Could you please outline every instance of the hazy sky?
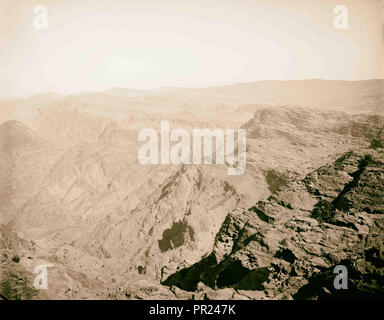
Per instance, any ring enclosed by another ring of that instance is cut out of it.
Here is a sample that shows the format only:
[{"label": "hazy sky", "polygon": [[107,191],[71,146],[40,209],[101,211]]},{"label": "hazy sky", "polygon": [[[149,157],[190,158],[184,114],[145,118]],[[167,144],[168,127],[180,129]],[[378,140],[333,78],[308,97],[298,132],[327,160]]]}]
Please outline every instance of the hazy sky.
[{"label": "hazy sky", "polygon": [[[315,78],[349,80],[383,78],[384,70],[384,0],[149,0],[0,0],[0,99],[50,91],[64,93],[88,90],[103,90],[117,86],[142,89],[164,86],[196,87],[271,79],[282,80]],[[337,30],[333,27],[334,7],[340,4],[346,5],[349,10],[349,29]],[[48,30],[35,30],[33,7],[40,4],[48,7]]]}]

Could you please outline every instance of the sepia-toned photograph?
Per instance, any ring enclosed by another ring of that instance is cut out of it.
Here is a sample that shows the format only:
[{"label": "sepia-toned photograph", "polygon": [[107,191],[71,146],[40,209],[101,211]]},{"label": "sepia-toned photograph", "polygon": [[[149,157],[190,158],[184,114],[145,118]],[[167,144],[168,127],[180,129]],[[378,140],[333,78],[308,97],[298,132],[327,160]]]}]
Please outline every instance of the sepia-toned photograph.
[{"label": "sepia-toned photograph", "polygon": [[[239,315],[238,300],[384,300],[384,0],[0,0],[0,308],[10,300],[151,300],[144,314],[182,318],[188,315]],[[161,301],[225,301],[212,310],[203,304],[166,306]]]}]

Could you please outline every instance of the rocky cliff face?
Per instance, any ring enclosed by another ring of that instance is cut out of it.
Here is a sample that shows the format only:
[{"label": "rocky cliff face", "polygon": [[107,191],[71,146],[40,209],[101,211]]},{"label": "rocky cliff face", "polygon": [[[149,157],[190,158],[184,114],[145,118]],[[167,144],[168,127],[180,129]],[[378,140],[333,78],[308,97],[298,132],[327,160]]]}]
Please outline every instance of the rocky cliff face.
[{"label": "rocky cliff face", "polygon": [[[324,166],[308,174],[304,179],[290,183],[264,201],[259,202],[247,211],[237,210],[229,213],[216,237],[213,252],[196,264],[172,275],[165,280],[163,284],[176,286],[188,291],[202,290],[208,297],[215,298],[222,293],[233,297],[240,295],[251,298],[271,299],[282,298],[289,299],[373,298],[384,297],[384,210],[384,152],[367,150],[358,152],[348,152],[329,165]],[[345,265],[349,272],[349,289],[338,291],[333,288],[333,268],[337,265]]]}]

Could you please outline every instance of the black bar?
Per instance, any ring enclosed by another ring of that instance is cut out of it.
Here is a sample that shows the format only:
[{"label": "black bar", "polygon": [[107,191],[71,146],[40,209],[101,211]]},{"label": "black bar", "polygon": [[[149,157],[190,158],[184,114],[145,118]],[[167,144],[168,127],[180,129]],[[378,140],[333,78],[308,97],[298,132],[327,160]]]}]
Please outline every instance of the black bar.
[{"label": "black bar", "polygon": [[[338,316],[345,320],[348,315],[353,315],[359,310],[364,310],[372,313],[377,308],[378,313],[382,307],[382,301],[237,301],[230,300],[220,301],[195,301],[191,300],[185,301],[178,300],[172,301],[143,300],[137,301],[11,301],[0,302],[0,315],[8,307],[12,310],[31,312],[38,314],[51,310],[55,312],[51,316],[57,315],[70,317],[83,315],[88,319],[93,315],[99,316],[103,313],[109,320],[114,313],[121,319],[136,319],[140,320],[155,319],[227,319],[262,319],[266,317],[273,319],[281,314],[296,318],[302,316],[307,319],[313,315],[334,318]],[[225,305],[235,306],[229,310]],[[182,309],[182,312],[175,312]]]}]

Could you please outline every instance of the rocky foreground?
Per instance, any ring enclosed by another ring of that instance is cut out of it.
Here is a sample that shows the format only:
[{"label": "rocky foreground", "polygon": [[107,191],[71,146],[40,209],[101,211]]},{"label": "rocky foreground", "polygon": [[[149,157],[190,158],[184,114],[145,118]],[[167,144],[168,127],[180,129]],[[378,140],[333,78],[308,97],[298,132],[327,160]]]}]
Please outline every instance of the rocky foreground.
[{"label": "rocky foreground", "polygon": [[[176,286],[187,291],[199,291],[208,299],[221,298],[282,299],[326,299],[349,298],[384,298],[384,151],[361,151],[359,152],[348,152],[331,164],[309,173],[304,179],[291,183],[275,193],[266,201],[259,202],[247,211],[239,210],[229,213],[216,238],[213,252],[199,262],[168,277],[163,283],[169,286]],[[333,286],[333,267],[340,264],[348,267],[349,277],[349,290],[335,290]]]},{"label": "rocky foreground", "polygon": [[[348,152],[332,163],[313,171],[300,180],[289,183],[275,192],[265,201],[261,201],[247,210],[235,210],[229,213],[216,236],[213,251],[196,264],[172,274],[162,274],[162,283],[144,274],[130,275],[126,277],[108,275],[101,261],[67,246],[53,250],[43,244],[23,239],[13,232],[10,225],[1,226],[0,259],[0,291],[10,299],[72,298],[131,299],[315,299],[384,298],[384,149],[365,149]],[[51,288],[48,292],[33,289],[32,266],[37,264],[53,264]],[[349,290],[335,290],[333,284],[335,276],[333,270],[336,265],[346,265],[349,275]],[[86,273],[79,271],[82,263],[90,270]],[[69,254],[72,258],[70,265],[65,262]]]},{"label": "rocky foreground", "polygon": [[[65,264],[62,255],[72,254],[67,247],[56,251],[46,250],[34,242],[21,238],[7,226],[1,226],[0,285],[1,293],[11,299],[71,298],[132,299],[325,299],[384,298],[384,150],[366,150],[347,152],[334,162],[311,172],[303,179],[292,182],[278,190],[265,201],[261,201],[247,210],[235,210],[228,214],[215,240],[213,251],[197,263],[168,276],[164,274],[161,284],[144,274],[130,275],[128,280],[117,277],[109,279],[99,271],[100,279],[91,280],[92,272],[85,274],[75,270],[73,260],[70,266]],[[33,275],[28,267],[38,262],[55,264],[50,291],[33,289]],[[336,265],[347,266],[349,279],[347,290],[335,290],[333,284],[335,276],[333,270]],[[95,260],[93,267],[100,270],[105,266]],[[64,287],[71,287],[74,292],[60,293]]]}]

